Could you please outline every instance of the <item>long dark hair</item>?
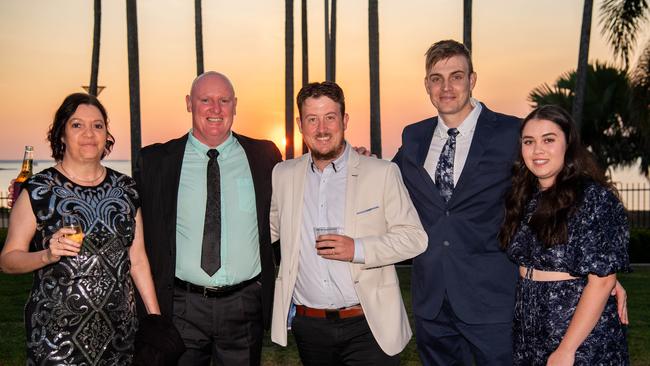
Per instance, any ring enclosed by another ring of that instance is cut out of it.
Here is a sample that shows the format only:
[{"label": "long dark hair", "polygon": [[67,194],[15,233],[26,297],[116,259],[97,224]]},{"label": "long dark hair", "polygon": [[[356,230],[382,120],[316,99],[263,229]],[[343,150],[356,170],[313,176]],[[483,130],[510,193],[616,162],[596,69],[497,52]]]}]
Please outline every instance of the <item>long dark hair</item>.
[{"label": "long dark hair", "polygon": [[[532,120],[545,120],[553,122],[560,127],[566,140],[566,148],[563,167],[556,177],[554,185],[543,191],[540,195],[536,209],[528,223],[540,242],[546,247],[568,242],[568,219],[575,210],[582,197],[585,184],[591,181],[609,188],[616,193],[615,188],[611,185],[589,151],[582,145],[574,123],[570,115],[560,107],[555,105],[545,105],[535,109],[523,120],[520,130],[520,135],[527,123]],[[506,248],[514,236],[525,213],[525,208],[538,186],[538,178],[526,167],[521,151],[513,169],[512,186],[506,197],[505,219],[499,234],[499,238],[502,248]]]},{"label": "long dark hair", "polygon": [[103,118],[106,127],[107,139],[101,158],[103,158],[110,153],[115,142],[115,140],[108,128],[108,118],[106,110],[99,100],[94,96],[84,93],[74,93],[66,97],[55,113],[54,119],[49,129],[47,138],[50,143],[53,158],[57,161],[62,161],[65,153],[66,147],[62,140],[65,132],[66,123],[75,112],[79,106],[84,104],[96,107],[100,112]]}]

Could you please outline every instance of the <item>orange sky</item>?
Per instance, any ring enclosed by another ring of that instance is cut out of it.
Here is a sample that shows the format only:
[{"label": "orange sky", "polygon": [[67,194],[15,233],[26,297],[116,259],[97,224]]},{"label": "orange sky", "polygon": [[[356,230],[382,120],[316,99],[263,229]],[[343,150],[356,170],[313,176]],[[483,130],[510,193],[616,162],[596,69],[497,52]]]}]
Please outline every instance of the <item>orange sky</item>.
[{"label": "orange sky", "polygon": [[[21,159],[24,144],[35,145],[37,159],[49,159],[49,149],[43,140],[54,111],[65,96],[88,84],[92,46],[92,2],[87,0],[2,0],[0,4],[0,113],[0,159]],[[530,110],[526,97],[531,89],[544,82],[552,82],[562,73],[576,66],[583,1],[492,0],[474,2],[474,63],[479,79],[473,94],[491,109],[521,116]],[[230,76],[235,86],[239,102],[234,130],[250,136],[282,141],[284,125],[284,0],[228,1],[203,0],[205,69],[220,71]],[[401,130],[405,125],[436,114],[423,88],[424,53],[430,44],[443,38],[462,39],[462,1],[379,0],[381,116],[384,157],[391,158],[398,148]],[[138,0],[143,145],[177,137],[189,129],[191,121],[185,109],[184,97],[195,74],[194,27],[193,1]],[[367,28],[367,1],[338,1],[337,81],[345,90],[350,121],[347,137],[355,145],[369,145],[369,116]],[[99,97],[109,111],[110,127],[117,140],[112,159],[129,159],[129,124],[125,10],[124,1],[103,1],[102,37],[99,79],[107,87]],[[317,82],[324,78],[323,55],[323,0],[309,0],[310,79]],[[600,1],[595,1],[590,59],[610,60],[610,52],[599,33],[598,21]],[[300,1],[295,0],[295,67],[296,93],[301,82],[300,55]],[[647,39],[650,33],[647,29],[641,39]]]}]

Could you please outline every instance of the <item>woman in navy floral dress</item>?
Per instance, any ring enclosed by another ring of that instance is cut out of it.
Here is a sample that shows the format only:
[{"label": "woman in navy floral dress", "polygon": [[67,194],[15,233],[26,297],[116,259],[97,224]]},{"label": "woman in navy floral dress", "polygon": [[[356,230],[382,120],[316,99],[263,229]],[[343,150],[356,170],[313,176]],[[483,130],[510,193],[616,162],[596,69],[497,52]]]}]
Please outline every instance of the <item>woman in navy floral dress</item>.
[{"label": "woman in navy floral dress", "polygon": [[[143,240],[138,195],[133,178],[101,166],[101,159],[110,152],[114,140],[108,131],[106,110],[92,95],[77,93],[67,97],[57,111],[48,136],[57,165],[31,177],[13,206],[7,239],[0,257],[0,269],[7,273],[34,272],[33,286],[25,308],[25,321],[27,340],[27,365],[130,365],[133,359],[135,334],[137,327],[134,292],[137,287],[149,314],[160,314]],[[64,227],[64,217],[76,216],[85,236],[82,243],[70,239],[75,231]]]},{"label": "woman in navy floral dress", "polygon": [[522,123],[521,135],[521,156],[515,167],[512,188],[507,197],[505,221],[499,236],[510,258],[520,266],[520,277],[517,289],[513,334],[514,365],[629,365],[629,358],[625,333],[617,312],[616,300],[610,294],[616,283],[616,273],[630,271],[627,250],[629,235],[626,213],[614,189],[608,182],[588,151],[581,145],[571,118],[564,110],[555,106],[543,106],[533,111]]}]

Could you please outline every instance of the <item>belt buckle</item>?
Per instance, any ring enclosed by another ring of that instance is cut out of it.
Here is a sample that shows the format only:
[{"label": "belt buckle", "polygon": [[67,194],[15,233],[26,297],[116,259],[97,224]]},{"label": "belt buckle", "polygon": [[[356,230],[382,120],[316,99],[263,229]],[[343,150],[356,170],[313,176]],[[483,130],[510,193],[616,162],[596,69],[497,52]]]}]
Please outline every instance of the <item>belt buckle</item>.
[{"label": "belt buckle", "polygon": [[336,320],[340,319],[340,315],[338,310],[333,310],[325,309],[325,318],[329,320]]},{"label": "belt buckle", "polygon": [[203,287],[202,296],[206,298],[208,297],[209,292],[209,288],[207,287]]}]

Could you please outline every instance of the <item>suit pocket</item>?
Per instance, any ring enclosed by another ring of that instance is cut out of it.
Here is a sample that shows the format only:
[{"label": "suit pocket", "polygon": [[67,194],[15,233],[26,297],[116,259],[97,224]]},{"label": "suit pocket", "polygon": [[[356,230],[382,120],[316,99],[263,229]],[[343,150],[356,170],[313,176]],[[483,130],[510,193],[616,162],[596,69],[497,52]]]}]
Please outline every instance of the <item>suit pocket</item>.
[{"label": "suit pocket", "polygon": [[362,209],[361,210],[356,212],[356,215],[362,215],[370,213],[371,211],[379,209],[379,205],[375,205],[368,208]]}]

